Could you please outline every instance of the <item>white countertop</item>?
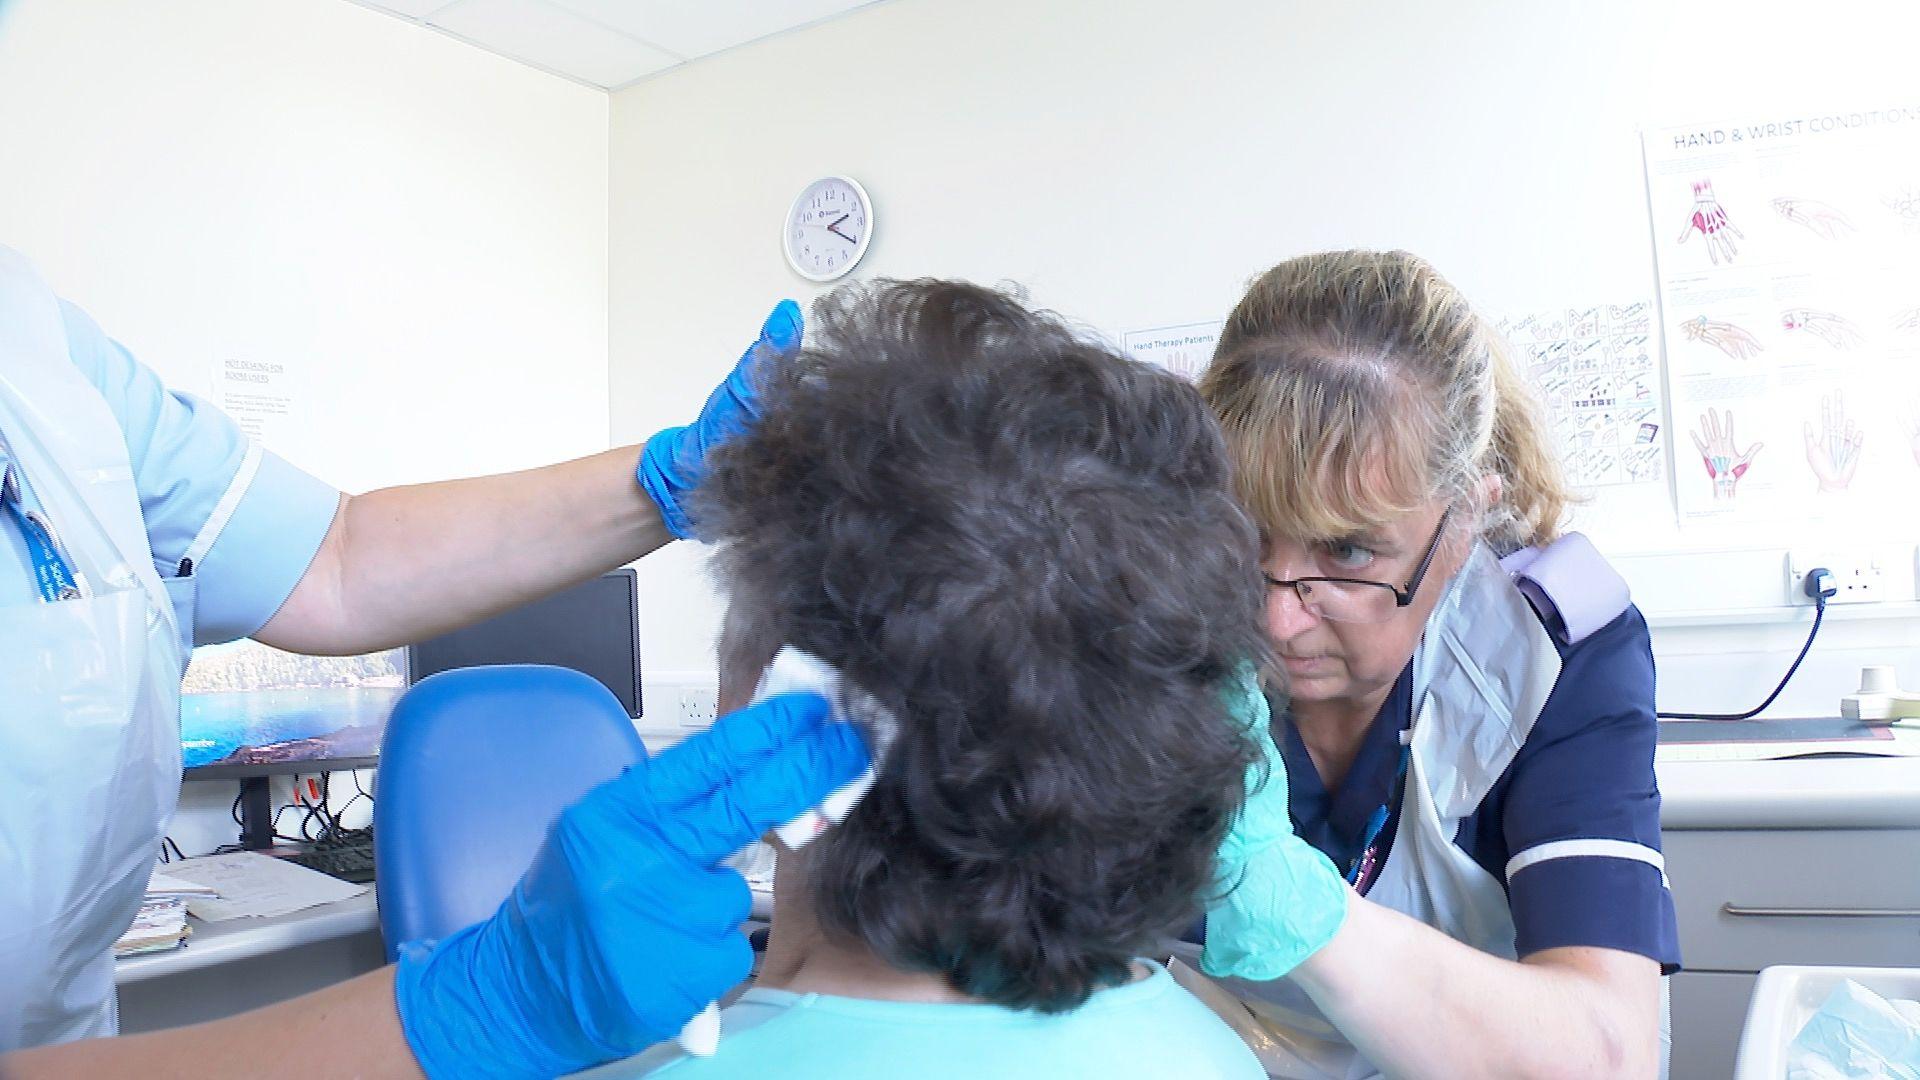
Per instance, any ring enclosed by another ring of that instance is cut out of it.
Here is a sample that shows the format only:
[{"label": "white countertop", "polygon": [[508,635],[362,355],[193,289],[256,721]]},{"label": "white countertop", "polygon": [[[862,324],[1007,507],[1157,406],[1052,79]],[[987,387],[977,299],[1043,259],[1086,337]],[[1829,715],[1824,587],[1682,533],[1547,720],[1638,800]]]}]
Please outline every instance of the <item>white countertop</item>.
[{"label": "white countertop", "polygon": [[1920,828],[1920,758],[1823,757],[1754,762],[1705,761],[1657,763],[1656,769],[1663,800],[1662,824],[1665,829],[1765,829]]}]

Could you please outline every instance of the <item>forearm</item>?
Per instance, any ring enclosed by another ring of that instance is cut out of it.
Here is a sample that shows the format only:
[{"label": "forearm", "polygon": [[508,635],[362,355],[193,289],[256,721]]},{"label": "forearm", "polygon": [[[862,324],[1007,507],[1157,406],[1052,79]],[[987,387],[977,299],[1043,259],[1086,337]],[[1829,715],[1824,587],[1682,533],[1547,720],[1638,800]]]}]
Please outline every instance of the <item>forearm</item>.
[{"label": "forearm", "polygon": [[0,1075],[12,1080],[77,1077],[139,1077],[143,1080],[214,1080],[253,1078],[273,1070],[269,1063],[298,1063],[294,1070],[303,1078],[354,1077],[372,1080],[422,1077],[402,1032],[394,1002],[392,970],[389,966],[318,992],[222,1020],[146,1034],[85,1041],[25,1051],[0,1059]]},{"label": "forearm", "polygon": [[[1651,1077],[1657,1075],[1659,1053],[1657,967],[1645,960],[1645,979],[1629,979],[1636,992],[1625,993],[1589,973],[1558,964],[1519,963],[1483,953],[1405,915],[1354,896],[1344,925],[1331,943],[1295,970],[1291,978],[1309,993],[1337,1028],[1388,1076],[1413,1078],[1494,1075],[1517,1077]],[[1641,958],[1617,955],[1629,966]]]},{"label": "forearm", "polygon": [[638,448],[629,447],[524,472],[377,490],[345,499],[315,561],[282,607],[256,637],[276,647],[315,654],[353,654],[421,640],[547,594],[643,556],[672,540],[655,505],[634,479]]}]

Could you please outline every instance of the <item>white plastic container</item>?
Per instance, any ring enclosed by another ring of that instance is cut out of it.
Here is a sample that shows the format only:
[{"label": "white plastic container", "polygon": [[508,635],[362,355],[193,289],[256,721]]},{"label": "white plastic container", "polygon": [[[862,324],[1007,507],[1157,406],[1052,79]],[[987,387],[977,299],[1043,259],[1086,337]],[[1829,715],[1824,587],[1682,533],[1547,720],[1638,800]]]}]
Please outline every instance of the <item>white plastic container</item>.
[{"label": "white plastic container", "polygon": [[1773,966],[1760,971],[1749,1006],[1738,1051],[1735,1080],[1785,1080],[1789,1046],[1810,1017],[1817,1012],[1841,981],[1851,979],[1885,998],[1920,1000],[1920,969],[1883,967]]}]

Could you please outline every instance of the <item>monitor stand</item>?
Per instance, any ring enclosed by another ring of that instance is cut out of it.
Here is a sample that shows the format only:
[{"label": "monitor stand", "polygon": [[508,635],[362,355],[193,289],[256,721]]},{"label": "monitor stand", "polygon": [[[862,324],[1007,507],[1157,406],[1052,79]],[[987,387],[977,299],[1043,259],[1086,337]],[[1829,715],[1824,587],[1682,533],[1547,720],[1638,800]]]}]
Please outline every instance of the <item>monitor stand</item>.
[{"label": "monitor stand", "polygon": [[242,778],[240,795],[241,847],[247,850],[266,850],[274,845],[274,832],[270,780],[267,775]]}]

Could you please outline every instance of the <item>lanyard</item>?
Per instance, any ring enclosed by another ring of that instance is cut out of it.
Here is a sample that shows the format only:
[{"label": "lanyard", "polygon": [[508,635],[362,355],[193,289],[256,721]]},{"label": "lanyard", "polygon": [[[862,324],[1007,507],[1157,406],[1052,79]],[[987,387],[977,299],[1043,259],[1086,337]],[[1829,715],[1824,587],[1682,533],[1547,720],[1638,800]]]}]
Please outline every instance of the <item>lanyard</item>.
[{"label": "lanyard", "polygon": [[75,573],[63,551],[53,526],[41,512],[26,507],[18,467],[4,438],[0,436],[0,503],[21,531],[32,563],[37,585],[44,603],[79,598],[81,593]]},{"label": "lanyard", "polygon": [[1369,817],[1361,836],[1360,849],[1346,875],[1346,881],[1364,895],[1380,864],[1378,841],[1405,787],[1405,777],[1408,769],[1411,749],[1410,739],[1403,742],[1394,781],[1386,802],[1377,807]]}]

